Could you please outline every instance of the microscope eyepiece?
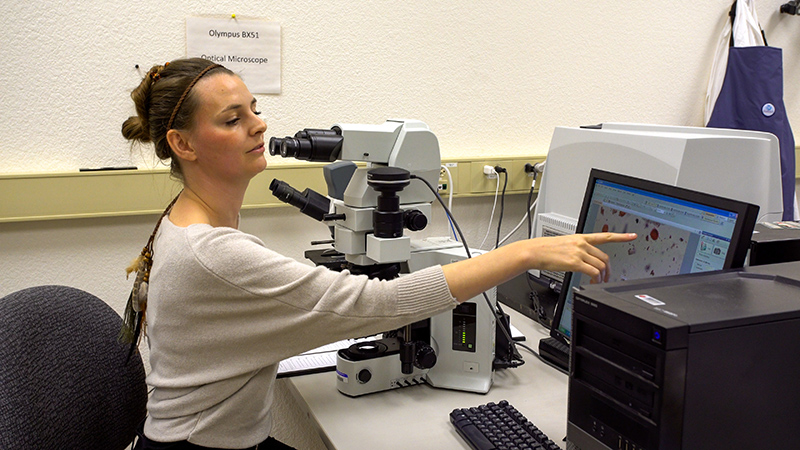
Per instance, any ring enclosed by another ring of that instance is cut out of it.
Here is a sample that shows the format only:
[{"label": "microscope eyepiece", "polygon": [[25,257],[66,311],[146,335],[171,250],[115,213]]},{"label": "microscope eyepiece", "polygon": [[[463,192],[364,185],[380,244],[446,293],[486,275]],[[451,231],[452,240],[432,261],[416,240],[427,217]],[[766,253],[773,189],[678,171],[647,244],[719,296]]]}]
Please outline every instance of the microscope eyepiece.
[{"label": "microscope eyepiece", "polygon": [[274,137],[270,138],[269,151],[271,155],[280,155],[283,157],[291,157],[303,160],[319,162],[332,162],[338,159],[341,152],[342,141],[341,130],[336,127],[328,130],[320,129],[305,129],[296,133],[293,137],[278,138]]},{"label": "microscope eyepiece", "polygon": [[296,138],[287,138],[282,140],[280,148],[280,155],[285,158],[292,157],[300,159],[305,159],[300,156],[301,145],[302,147],[304,143],[306,148],[303,153],[310,153],[310,142],[303,140],[302,141]]},{"label": "microscope eyepiece", "polygon": [[306,189],[302,192],[298,191],[285,182],[277,179],[273,179],[269,187],[275,197],[282,201],[298,208],[303,213],[319,221],[323,221],[329,210],[330,206],[330,200],[324,196],[310,189]]},{"label": "microscope eyepiece", "polygon": [[280,151],[282,143],[284,140],[283,138],[271,137],[269,140],[269,144],[268,151],[269,149],[269,154],[273,156],[280,155]]}]

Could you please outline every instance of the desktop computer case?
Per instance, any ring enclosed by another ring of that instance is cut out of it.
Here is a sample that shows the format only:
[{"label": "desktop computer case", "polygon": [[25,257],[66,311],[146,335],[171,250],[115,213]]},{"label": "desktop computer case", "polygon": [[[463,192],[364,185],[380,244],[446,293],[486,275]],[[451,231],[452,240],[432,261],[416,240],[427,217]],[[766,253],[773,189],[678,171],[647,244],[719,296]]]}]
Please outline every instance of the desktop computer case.
[{"label": "desktop computer case", "polygon": [[588,287],[575,296],[567,429],[568,448],[579,450],[612,449],[640,450],[673,449],[777,449],[800,448],[800,263],[784,263],[731,271],[675,276]]},{"label": "desktop computer case", "polygon": [[780,263],[800,260],[800,223],[796,222],[781,222],[780,225],[763,223],[756,223],[752,238],[749,255],[749,265],[754,266],[759,265]]}]

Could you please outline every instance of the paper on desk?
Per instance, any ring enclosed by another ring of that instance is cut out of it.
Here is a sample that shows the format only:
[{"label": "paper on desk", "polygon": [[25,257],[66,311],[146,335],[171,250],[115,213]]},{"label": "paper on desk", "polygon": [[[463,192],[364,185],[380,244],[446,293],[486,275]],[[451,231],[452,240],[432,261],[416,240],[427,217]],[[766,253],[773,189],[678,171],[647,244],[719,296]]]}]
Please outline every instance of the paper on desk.
[{"label": "paper on desk", "polygon": [[334,370],[336,363],[336,352],[327,352],[323,353],[306,355],[300,355],[283,360],[279,365],[278,376],[283,377]]},{"label": "paper on desk", "polygon": [[525,337],[523,333],[512,324],[509,324],[512,338],[516,341],[525,341]]},{"label": "paper on desk", "polygon": [[330,371],[334,370],[336,366],[337,351],[348,347],[356,343],[378,339],[375,335],[371,337],[354,339],[347,339],[322,346],[308,351],[300,355],[288,358],[279,363],[278,378]]}]

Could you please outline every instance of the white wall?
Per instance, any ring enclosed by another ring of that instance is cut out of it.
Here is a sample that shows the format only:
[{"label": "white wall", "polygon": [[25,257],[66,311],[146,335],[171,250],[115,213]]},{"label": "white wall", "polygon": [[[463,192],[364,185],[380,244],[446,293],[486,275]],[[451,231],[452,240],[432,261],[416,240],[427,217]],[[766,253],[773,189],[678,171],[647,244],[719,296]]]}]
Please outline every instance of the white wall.
[{"label": "white wall", "polygon": [[[716,43],[729,9],[731,0],[657,2],[643,1],[546,2],[542,1],[467,2],[459,1],[256,1],[124,0],[47,2],[34,0],[23,2],[3,1],[4,24],[0,29],[0,172],[71,171],[83,166],[142,164],[138,156],[131,158],[119,131],[121,122],[134,111],[128,94],[151,65],[185,55],[185,17],[196,15],[269,19],[282,24],[282,95],[258,96],[270,133],[283,136],[308,126],[327,127],[337,122],[380,123],[389,116],[424,120],[439,137],[444,156],[546,152],[554,126],[616,121],[648,122],[673,125],[702,125],[703,99]],[[778,13],[782,0],[758,0],[758,13],[771,44],[784,48],[785,80],[792,81],[800,75],[797,43],[800,38],[800,18]],[[800,87],[788,82],[785,95],[790,120],[800,124]]]},{"label": "white wall", "polygon": [[[713,53],[731,1],[625,2],[602,0],[590,3],[559,2],[361,1],[330,0],[313,2],[221,0],[212,5],[187,0],[134,2],[117,0],[49,2],[3,2],[4,24],[0,29],[0,172],[72,171],[80,167],[153,163],[147,148],[132,153],[119,132],[122,121],[134,111],[128,94],[149,66],[184,55],[184,22],[189,15],[210,15],[264,18],[282,25],[283,94],[259,96],[260,107],[269,126],[268,135],[285,136],[307,126],[325,127],[337,122],[380,123],[389,116],[423,119],[439,137],[443,157],[546,153],[554,126],[616,121],[647,122],[674,125],[702,125],[703,100]],[[0,225],[0,295],[39,281],[64,280],[98,290],[105,297],[119,287],[117,268],[124,267],[144,243],[155,217],[135,217]],[[800,88],[792,81],[800,77],[800,17],[778,13],[782,0],[760,0],[757,9],[770,44],[784,48],[786,100],[790,121],[800,120]],[[292,226],[293,212],[278,210],[245,213],[244,226],[251,215],[281,223],[289,235],[275,241],[280,250],[298,257],[309,240],[303,226]],[[276,226],[265,230],[265,240],[282,228]],[[87,252],[93,255],[84,265],[78,263]]]},{"label": "white wall", "polygon": [[[730,7],[731,0],[657,2],[601,0],[590,2],[510,1],[364,1],[332,0],[311,2],[222,0],[212,3],[185,0],[18,2],[2,1],[4,18],[0,33],[0,173],[21,172],[73,171],[83,166],[152,165],[152,158],[131,152],[119,132],[122,121],[134,111],[128,94],[150,66],[185,55],[184,18],[197,14],[272,19],[282,25],[282,94],[257,97],[271,135],[285,136],[305,127],[327,127],[335,123],[380,123],[391,117],[423,119],[439,137],[443,157],[546,153],[554,126],[617,121],[702,126],[703,100],[716,43]],[[156,217],[136,217],[0,224],[0,296],[34,284],[64,283],[95,293],[121,312],[130,285],[122,270],[144,245]],[[242,228],[264,239],[271,248],[300,259],[310,240],[327,237],[325,228],[289,208],[243,212]],[[800,126],[800,86],[791,82],[800,76],[800,18],[777,13],[784,0],[758,0],[758,13],[771,45],[784,48],[785,100],[790,121]],[[456,213],[471,243],[483,239],[491,199],[456,200]],[[295,410],[278,428],[294,442],[313,447],[291,422],[301,416]],[[506,224],[514,225],[522,213],[524,198],[507,201]],[[447,234],[446,226],[440,219],[428,234]]]}]

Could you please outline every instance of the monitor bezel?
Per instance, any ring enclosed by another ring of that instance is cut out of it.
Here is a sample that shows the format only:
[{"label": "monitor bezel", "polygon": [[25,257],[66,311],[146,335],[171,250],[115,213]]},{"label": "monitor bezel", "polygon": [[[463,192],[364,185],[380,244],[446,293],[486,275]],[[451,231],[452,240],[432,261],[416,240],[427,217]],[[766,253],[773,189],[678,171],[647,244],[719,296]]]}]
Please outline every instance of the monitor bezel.
[{"label": "monitor bezel", "polygon": [[[593,192],[598,180],[602,180],[659,194],[723,210],[738,213],[737,220],[731,237],[731,241],[734,251],[728,253],[722,270],[743,267],[749,250],[751,237],[758,217],[759,207],[748,203],[658,182],[593,168],[590,173],[576,227],[576,234],[583,234]],[[550,336],[566,344],[570,344],[570,338],[558,330],[566,302],[567,295],[573,272],[566,272],[563,281],[555,308],[552,322],[550,328]]]}]

